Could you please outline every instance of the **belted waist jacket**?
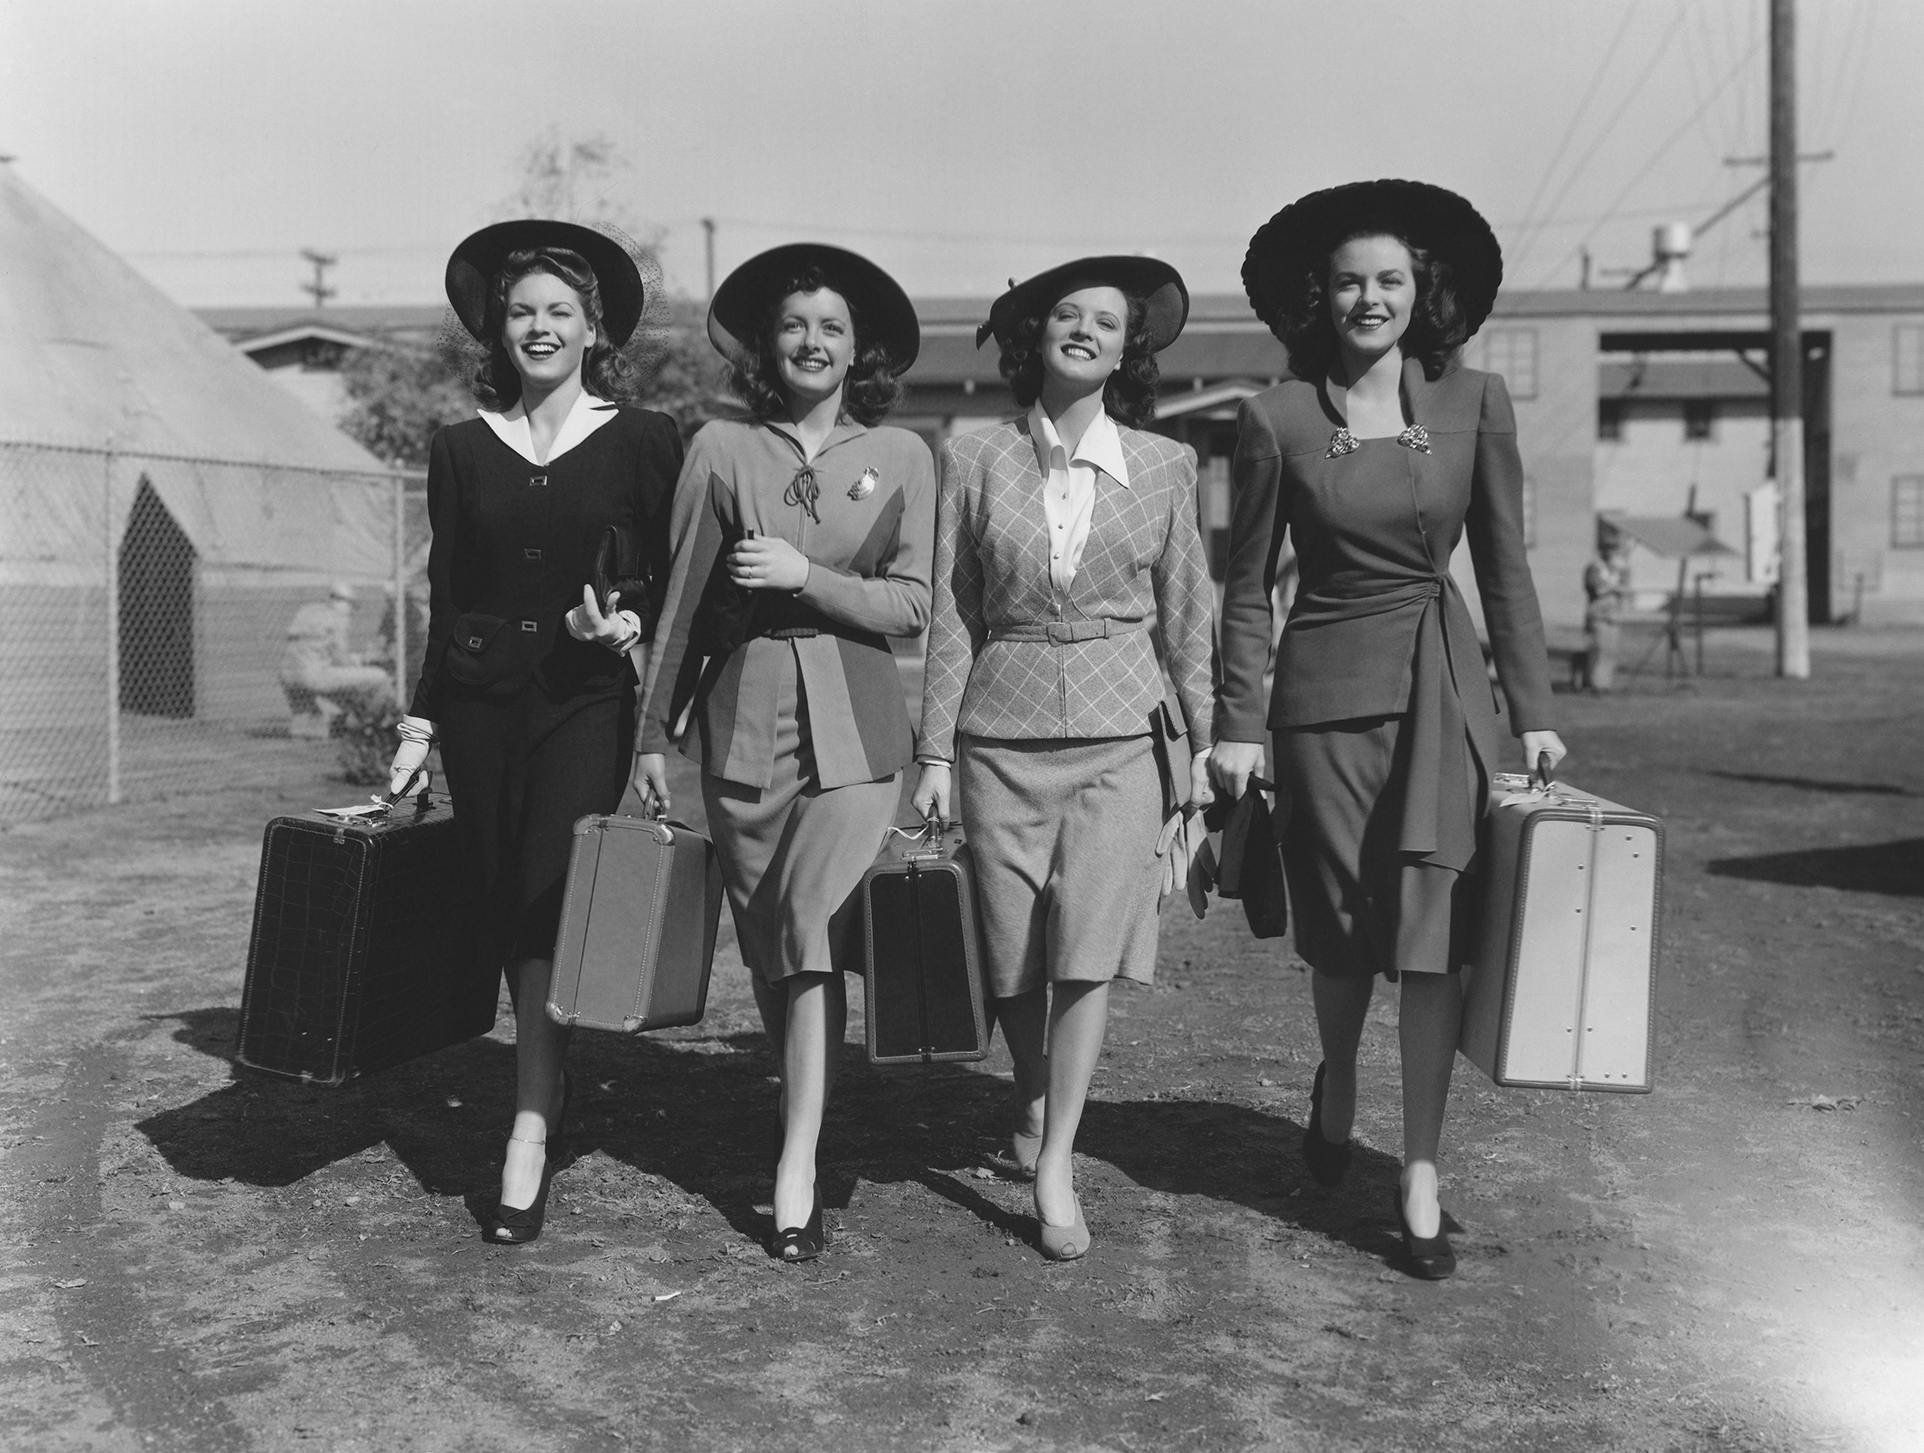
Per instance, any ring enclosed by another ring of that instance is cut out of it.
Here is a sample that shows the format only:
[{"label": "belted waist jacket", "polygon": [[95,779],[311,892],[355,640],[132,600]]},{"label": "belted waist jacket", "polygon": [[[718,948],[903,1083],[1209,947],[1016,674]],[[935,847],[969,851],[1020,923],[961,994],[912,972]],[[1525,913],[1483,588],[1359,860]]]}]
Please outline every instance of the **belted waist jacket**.
[{"label": "belted waist jacket", "polygon": [[[667,414],[621,405],[615,417],[542,466],[532,464],[478,417],[444,427],[432,439],[426,491],[432,534],[429,556],[430,612],[426,650],[410,713],[436,720],[446,699],[469,693],[446,669],[453,624],[463,616],[499,619],[504,638],[497,694],[535,683],[555,702],[615,694],[636,684],[627,658],[569,635],[564,617],[581,602],[603,534],[611,524],[634,528],[642,548],[641,570],[656,605],[669,575],[667,513],[683,454],[679,432]],[[652,621],[655,612],[635,602],[640,617]]]},{"label": "belted waist jacket", "polygon": [[[889,638],[913,638],[928,626],[935,487],[933,460],[921,437],[904,429],[839,422],[805,469],[801,442],[786,424],[714,421],[696,434],[676,489],[672,528],[674,562],[644,696],[637,751],[665,752],[687,718],[680,748],[712,775],[746,786],[767,787],[774,778],[782,657],[792,654],[806,711],[817,784],[826,789],[885,778],[913,759],[913,734]],[[748,532],[788,541],[811,561],[807,583],[794,593],[736,589],[728,577],[726,555]]]},{"label": "belted waist jacket", "polygon": [[1122,737],[1147,734],[1166,693],[1158,645],[1194,746],[1209,745],[1213,710],[1213,591],[1196,523],[1196,473],[1193,453],[1169,439],[1126,427],[1119,429],[1128,483],[1099,474],[1086,544],[1066,592],[1052,585],[1050,525],[1044,501],[1045,480],[1026,417],[944,443],[937,520],[934,595],[918,757],[953,761],[956,733],[1003,739]]},{"label": "belted waist jacket", "polygon": [[[1225,581],[1218,739],[1260,743],[1273,730],[1407,713],[1413,725],[1411,802],[1434,803],[1467,733],[1485,777],[1496,769],[1499,724],[1514,734],[1551,727],[1551,695],[1543,626],[1526,553],[1522,470],[1513,409],[1501,377],[1459,366],[1430,382],[1414,359],[1404,366],[1402,385],[1410,427],[1401,438],[1350,440],[1321,383],[1291,379],[1243,402],[1233,466],[1232,550]],[[1452,552],[1467,537],[1507,713],[1491,688],[1472,619],[1449,570]],[[1300,583],[1276,654],[1273,696],[1262,699],[1271,645],[1271,598],[1279,549],[1287,533],[1296,551]],[[1455,824],[1411,821],[1402,846],[1460,867],[1473,847]]]}]

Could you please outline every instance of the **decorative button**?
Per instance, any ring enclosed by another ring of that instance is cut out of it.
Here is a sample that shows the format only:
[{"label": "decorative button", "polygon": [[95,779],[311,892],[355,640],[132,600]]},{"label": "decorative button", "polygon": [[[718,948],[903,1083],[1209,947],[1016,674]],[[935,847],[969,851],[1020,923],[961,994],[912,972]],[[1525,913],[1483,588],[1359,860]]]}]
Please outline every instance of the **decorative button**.
[{"label": "decorative button", "polygon": [[542,558],[542,551],[537,548],[526,548],[523,553],[525,560],[534,561],[540,561]]},{"label": "decorative button", "polygon": [[529,481],[530,487],[545,487],[548,483],[548,475],[545,473],[538,473],[530,476]]},{"label": "decorative button", "polygon": [[524,620],[520,622],[520,629],[525,633],[537,633],[539,629],[538,622],[531,620]]}]

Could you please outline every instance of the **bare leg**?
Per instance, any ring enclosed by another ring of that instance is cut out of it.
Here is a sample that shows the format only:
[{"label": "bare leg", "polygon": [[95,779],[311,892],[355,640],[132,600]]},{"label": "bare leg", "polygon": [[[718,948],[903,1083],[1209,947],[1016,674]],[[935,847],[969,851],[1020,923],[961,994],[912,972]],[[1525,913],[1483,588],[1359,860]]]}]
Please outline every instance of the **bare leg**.
[{"label": "bare leg", "polygon": [[793,974],[779,987],[787,990],[783,1082],[786,1130],[776,1177],[773,1218],[778,1229],[800,1227],[811,1218],[815,1191],[817,1143],[846,1025],[846,986],[840,972]]},{"label": "bare leg", "polygon": [[532,1204],[537,1194],[546,1160],[545,1146],[551,1122],[561,1108],[563,1063],[571,1035],[570,1029],[551,1020],[545,1012],[553,961],[543,958],[512,961],[506,967],[516,1014],[516,1113],[502,1173],[500,1203],[508,1209],[522,1209]]},{"label": "bare leg", "polygon": [[1352,1129],[1357,1098],[1357,1053],[1376,979],[1312,972],[1312,993],[1325,1067],[1320,1133],[1327,1142],[1339,1145],[1348,1140]]},{"label": "bare leg", "polygon": [[1401,1182],[1405,1213],[1412,1233],[1419,1238],[1437,1235],[1441,1226],[1436,1160],[1458,1038],[1461,1009],[1461,987],[1458,975],[1438,973],[1406,973],[1401,976],[1399,1032],[1403,1087],[1404,1161]]},{"label": "bare leg", "polygon": [[1036,1172],[1036,1202],[1046,1223],[1069,1226],[1075,1219],[1072,1160],[1074,1141],[1105,1036],[1109,983],[1064,982],[1053,985],[1047,1058],[1048,1084],[1044,1137]]},{"label": "bare leg", "polygon": [[1046,1099],[1049,1087],[1050,1063],[1047,1054],[1048,990],[1040,986],[1027,994],[996,1000],[996,1016],[1002,1026],[1014,1063],[1014,1097],[1016,1108],[1012,1129],[1026,1135],[1040,1135],[1044,1128]]}]

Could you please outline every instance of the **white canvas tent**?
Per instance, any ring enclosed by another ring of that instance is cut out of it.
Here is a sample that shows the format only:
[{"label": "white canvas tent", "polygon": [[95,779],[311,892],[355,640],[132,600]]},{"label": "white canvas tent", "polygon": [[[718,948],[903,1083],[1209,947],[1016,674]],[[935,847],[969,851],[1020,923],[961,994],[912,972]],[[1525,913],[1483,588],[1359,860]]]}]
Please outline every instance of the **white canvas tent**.
[{"label": "white canvas tent", "polygon": [[395,576],[401,484],[370,453],[266,378],[254,364],[0,164],[0,333],[11,345],[0,351],[0,676],[0,820],[116,795],[123,722],[256,727],[287,718],[277,670],[289,619],[336,579],[361,585],[360,635],[364,641],[380,618]]}]

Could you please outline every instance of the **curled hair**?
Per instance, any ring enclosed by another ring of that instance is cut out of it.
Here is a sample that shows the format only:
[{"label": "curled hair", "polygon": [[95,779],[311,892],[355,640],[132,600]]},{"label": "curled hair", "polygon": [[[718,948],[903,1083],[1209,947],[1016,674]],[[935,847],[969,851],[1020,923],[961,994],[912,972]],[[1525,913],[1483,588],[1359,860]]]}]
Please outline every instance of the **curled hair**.
[{"label": "curled hair", "polygon": [[729,382],[757,419],[766,420],[788,414],[789,392],[781,377],[774,341],[786,300],[797,293],[810,294],[826,289],[836,292],[847,305],[854,336],[854,353],[843,382],[841,413],[866,427],[878,424],[897,406],[904,392],[885,345],[869,336],[859,305],[817,264],[811,263],[790,274],[772,293],[753,330],[740,340],[741,354],[730,361]]},{"label": "curled hair", "polygon": [[607,336],[598,282],[591,267],[579,253],[564,248],[546,247],[511,252],[491,280],[482,332],[486,341],[486,356],[479,364],[469,386],[477,399],[488,410],[506,410],[521,398],[522,381],[502,340],[509,294],[518,281],[537,272],[552,275],[574,290],[581,299],[585,320],[596,336],[584,355],[581,372],[583,387],[591,395],[612,402],[632,402],[637,395],[641,378],[634,364]]},{"label": "curled hair", "polygon": [[[1122,358],[1103,386],[1104,410],[1119,423],[1139,429],[1153,420],[1160,375],[1156,355],[1150,344],[1147,310],[1143,299],[1125,293],[1127,305],[1126,336]],[[998,367],[1020,407],[1027,410],[1041,394],[1043,377],[1042,336],[1048,314],[1061,299],[1056,297],[1042,310],[1023,316],[1014,325],[1010,341],[1002,346]]]},{"label": "curled hair", "polygon": [[1288,353],[1291,372],[1298,378],[1313,381],[1327,376],[1341,351],[1338,336],[1328,308],[1328,278],[1334,252],[1347,241],[1366,236],[1394,236],[1410,253],[1416,296],[1400,346],[1405,357],[1418,359],[1428,380],[1434,381],[1448,369],[1470,332],[1449,264],[1414,244],[1391,227],[1364,227],[1347,232],[1319,256],[1316,267],[1305,270],[1296,286],[1284,289],[1286,299],[1272,326]]}]

